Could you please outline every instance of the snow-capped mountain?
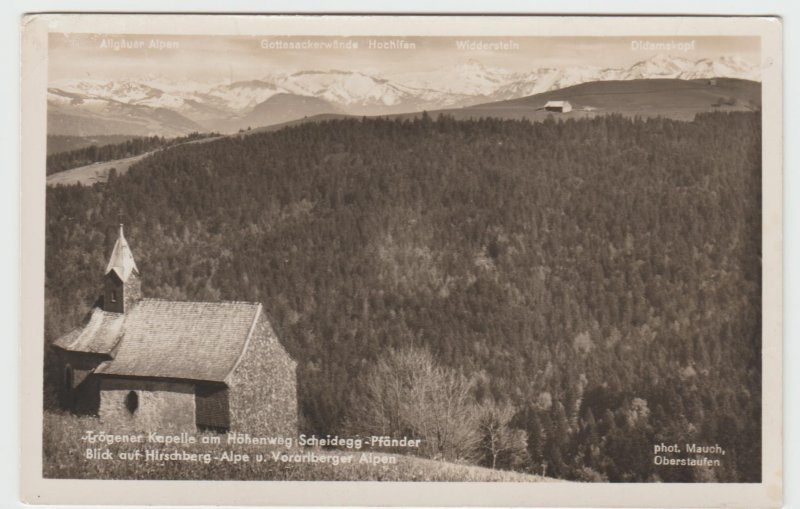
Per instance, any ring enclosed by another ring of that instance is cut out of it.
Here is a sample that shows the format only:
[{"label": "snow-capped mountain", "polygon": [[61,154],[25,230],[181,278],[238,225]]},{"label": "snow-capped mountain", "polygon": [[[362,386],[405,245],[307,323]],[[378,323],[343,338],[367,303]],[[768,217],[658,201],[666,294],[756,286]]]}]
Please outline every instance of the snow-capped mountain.
[{"label": "snow-capped mountain", "polygon": [[742,58],[734,56],[716,58],[714,59],[702,59],[695,62],[692,68],[682,73],[681,79],[703,79],[711,77],[725,77],[745,79],[756,81],[760,81],[761,77],[759,68],[751,64]]},{"label": "snow-capped mountain", "polygon": [[[48,88],[49,113],[60,121],[50,123],[53,129],[63,126],[90,134],[148,134],[177,135],[192,130],[232,131],[250,125],[255,119],[268,124],[282,122],[301,112],[305,115],[335,112],[360,115],[387,114],[467,106],[484,102],[519,98],[589,82],[600,81],[669,78],[674,79],[737,78],[759,81],[760,73],[758,67],[740,57],[734,56],[695,60],[671,55],[660,54],[623,68],[604,68],[593,66],[557,68],[535,68],[522,72],[487,66],[476,60],[426,71],[389,74],[382,76],[347,70],[309,70],[286,74],[274,74],[251,80],[226,83],[213,83],[184,80],[178,81],[157,77],[104,81],[95,79],[55,81]],[[130,118],[106,118],[122,111],[129,111]],[[281,99],[258,108],[278,95]],[[91,125],[83,125],[81,119],[93,121]],[[164,118],[169,119],[169,125],[160,125]],[[313,101],[296,99],[313,97]]]},{"label": "snow-capped mountain", "polygon": [[391,107],[414,98],[410,94],[386,80],[371,76],[358,72],[333,70],[329,71],[304,71],[292,74],[279,81],[280,86],[295,94],[320,98],[332,103],[344,105],[378,105]]},{"label": "snow-capped mountain", "polygon": [[513,73],[503,69],[485,66],[476,60],[471,59],[464,63],[431,71],[413,72],[389,75],[388,79],[396,83],[415,90],[427,90],[443,92],[455,96],[467,97],[482,96],[489,96],[504,84],[508,82]]},{"label": "snow-capped mountain", "polygon": [[[693,72],[696,62],[682,57],[674,57],[663,54],[659,54],[647,59],[636,63],[627,69],[620,69],[619,72],[623,79],[644,79],[648,78],[681,79],[681,77]],[[728,77],[726,76],[716,76],[719,77]]]},{"label": "snow-capped mountain", "polygon": [[270,82],[259,80],[251,80],[249,81],[243,81],[217,86],[208,91],[205,98],[209,101],[217,103],[218,107],[229,110],[233,112],[245,112],[251,110],[274,95],[287,92],[286,90]]},{"label": "snow-capped mountain", "polygon": [[593,81],[648,79],[700,79],[716,77],[721,78],[727,77],[760,81],[760,72],[756,66],[739,57],[721,57],[717,59],[706,59],[694,60],[662,54],[658,54],[648,59],[637,62],[630,67],[604,68],[593,66],[581,66],[561,68],[536,68],[528,72],[512,72],[494,67],[488,67],[475,60],[449,68],[422,73],[412,73],[392,75],[392,81],[412,87],[439,90],[463,96],[461,102],[464,98],[482,96],[491,100],[506,100],[555,90]]},{"label": "snow-capped mountain", "polygon": [[291,94],[320,98],[352,114],[380,114],[397,110],[408,111],[454,104],[470,96],[446,90],[412,86],[389,79],[358,72],[335,70],[327,71],[302,71],[287,75],[271,76],[273,83],[286,92]]}]

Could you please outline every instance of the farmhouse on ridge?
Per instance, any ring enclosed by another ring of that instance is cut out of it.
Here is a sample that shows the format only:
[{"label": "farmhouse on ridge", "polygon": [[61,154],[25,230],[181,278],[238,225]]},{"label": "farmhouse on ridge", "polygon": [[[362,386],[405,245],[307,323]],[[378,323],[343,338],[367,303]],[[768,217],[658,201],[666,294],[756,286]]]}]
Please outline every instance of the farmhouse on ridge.
[{"label": "farmhouse on ridge", "polygon": [[104,274],[101,297],[84,325],[57,339],[54,344],[61,373],[60,398],[63,406],[77,413],[98,415],[103,423],[126,424],[137,430],[157,430],[162,429],[230,431],[264,434],[295,433],[297,426],[296,365],[279,342],[260,303],[234,302],[188,302],[143,298],[139,271],[120,225],[117,239]]},{"label": "farmhouse on ridge", "polygon": [[547,111],[565,113],[572,111],[572,105],[567,101],[556,100],[552,101],[548,101],[543,108]]}]

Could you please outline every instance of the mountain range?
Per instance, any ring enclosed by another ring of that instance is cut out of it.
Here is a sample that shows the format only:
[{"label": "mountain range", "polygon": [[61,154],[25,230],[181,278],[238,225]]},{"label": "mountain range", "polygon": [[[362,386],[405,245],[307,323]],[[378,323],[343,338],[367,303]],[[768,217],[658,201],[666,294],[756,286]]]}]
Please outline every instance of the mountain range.
[{"label": "mountain range", "polygon": [[379,115],[459,108],[522,98],[590,82],[665,79],[691,80],[723,77],[760,81],[760,69],[741,57],[731,56],[696,60],[660,54],[626,67],[612,68],[581,66],[562,68],[538,68],[522,72],[488,66],[474,60],[429,71],[378,75],[346,70],[309,70],[286,74],[265,74],[259,79],[221,83],[186,80],[178,81],[155,77],[116,80],[72,79],[53,81],[48,88],[48,134],[91,136],[103,134],[176,136],[194,131],[232,132],[253,127],[272,125],[321,114]]}]

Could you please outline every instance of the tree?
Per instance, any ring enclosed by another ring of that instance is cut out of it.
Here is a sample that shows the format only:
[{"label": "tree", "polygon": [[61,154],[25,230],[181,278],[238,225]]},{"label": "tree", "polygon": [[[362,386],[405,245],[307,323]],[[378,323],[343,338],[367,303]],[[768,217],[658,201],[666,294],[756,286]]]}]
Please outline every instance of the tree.
[{"label": "tree", "polygon": [[345,426],[350,434],[374,435],[379,432],[388,436],[421,438],[420,453],[424,456],[449,460],[474,460],[478,439],[476,406],[470,392],[472,385],[463,375],[437,365],[429,351],[409,348],[391,351],[377,362],[367,373],[360,391],[356,391]]},{"label": "tree", "polygon": [[499,404],[489,401],[482,404],[479,410],[478,429],[480,437],[479,448],[481,455],[480,462],[494,469],[498,468],[515,469],[523,465],[527,460],[527,435],[524,430],[511,427],[511,422],[515,415],[515,410],[510,404]]}]

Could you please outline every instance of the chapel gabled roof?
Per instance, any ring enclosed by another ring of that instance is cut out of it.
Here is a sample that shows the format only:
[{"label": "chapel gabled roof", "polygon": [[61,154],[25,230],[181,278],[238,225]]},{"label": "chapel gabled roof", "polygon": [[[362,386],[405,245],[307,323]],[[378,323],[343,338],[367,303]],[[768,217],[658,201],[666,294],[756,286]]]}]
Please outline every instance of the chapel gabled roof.
[{"label": "chapel gabled roof", "polygon": [[54,345],[64,350],[106,355],[110,355],[122,335],[122,329],[124,314],[107,312],[96,306],[91,312],[88,322],[82,327],[77,328],[56,340]]},{"label": "chapel gabled roof", "polygon": [[[257,303],[235,302],[191,302],[143,299],[125,314],[107,313],[96,309],[91,315],[108,326],[98,328],[108,332],[105,336],[98,332],[85,341],[77,341],[74,331],[56,341],[56,346],[69,351],[94,352],[98,347],[114,343],[112,359],[101,364],[94,372],[105,375],[195,380],[218,382],[225,382],[237,365],[245,351],[261,312],[261,305]],[[113,319],[121,320],[120,332],[116,333],[111,324]],[[91,324],[92,320],[80,331],[83,335]]]},{"label": "chapel gabled roof", "polygon": [[115,272],[122,282],[126,282],[129,276],[133,273],[139,274],[139,272],[134,259],[130,248],[123,234],[123,224],[119,225],[119,235],[114,246],[105,271],[106,275],[112,271]]},{"label": "chapel gabled roof", "polygon": [[123,326],[124,330],[113,359],[99,366],[95,372],[110,375],[183,379],[223,382],[234,369],[245,349],[261,311],[261,305],[256,303],[232,302],[189,302],[143,299],[126,314]]}]

